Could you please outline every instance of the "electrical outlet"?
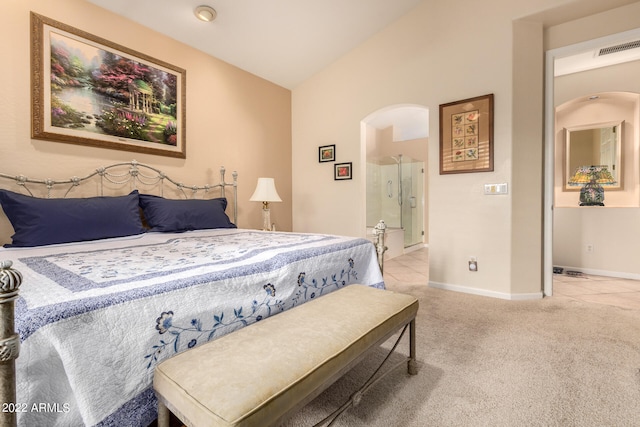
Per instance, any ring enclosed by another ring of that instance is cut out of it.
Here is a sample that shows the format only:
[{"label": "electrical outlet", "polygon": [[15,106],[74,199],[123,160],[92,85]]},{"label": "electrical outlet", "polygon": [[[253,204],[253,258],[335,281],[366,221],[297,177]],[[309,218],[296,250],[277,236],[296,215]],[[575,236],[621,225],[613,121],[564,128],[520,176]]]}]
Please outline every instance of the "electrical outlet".
[{"label": "electrical outlet", "polygon": [[477,261],[476,257],[470,257],[468,264],[469,271],[476,272],[478,269]]},{"label": "electrical outlet", "polygon": [[588,253],[592,253],[594,250],[594,245],[592,244],[586,244],[585,247],[585,251]]}]

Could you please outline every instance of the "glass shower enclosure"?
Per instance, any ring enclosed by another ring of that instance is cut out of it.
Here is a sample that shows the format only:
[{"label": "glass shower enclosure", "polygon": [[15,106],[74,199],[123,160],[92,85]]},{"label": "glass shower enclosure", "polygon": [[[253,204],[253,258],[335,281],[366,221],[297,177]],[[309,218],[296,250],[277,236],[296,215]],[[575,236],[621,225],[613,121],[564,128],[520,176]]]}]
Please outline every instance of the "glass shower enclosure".
[{"label": "glass shower enclosure", "polygon": [[424,227],[424,162],[400,155],[384,157],[376,161],[371,160],[367,161],[367,228],[374,227],[381,218],[389,228],[398,228],[404,231],[404,248],[423,243]]}]

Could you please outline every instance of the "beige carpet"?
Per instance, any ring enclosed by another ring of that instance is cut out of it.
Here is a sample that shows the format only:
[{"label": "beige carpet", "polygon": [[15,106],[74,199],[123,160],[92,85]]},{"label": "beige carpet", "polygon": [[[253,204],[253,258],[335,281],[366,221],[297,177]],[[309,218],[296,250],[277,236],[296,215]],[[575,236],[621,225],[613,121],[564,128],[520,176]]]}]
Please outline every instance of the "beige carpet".
[{"label": "beige carpet", "polygon": [[[533,301],[507,301],[429,288],[423,285],[395,285],[390,289],[415,295],[421,300],[417,322],[418,355],[420,370],[417,376],[409,376],[404,368],[399,368],[373,387],[356,407],[348,409],[335,423],[333,427],[469,426],[640,426],[640,311],[588,303],[557,297]],[[367,378],[385,354],[379,349],[287,422],[286,427],[312,426],[343,403]],[[399,347],[405,354],[407,346],[404,341]]]}]

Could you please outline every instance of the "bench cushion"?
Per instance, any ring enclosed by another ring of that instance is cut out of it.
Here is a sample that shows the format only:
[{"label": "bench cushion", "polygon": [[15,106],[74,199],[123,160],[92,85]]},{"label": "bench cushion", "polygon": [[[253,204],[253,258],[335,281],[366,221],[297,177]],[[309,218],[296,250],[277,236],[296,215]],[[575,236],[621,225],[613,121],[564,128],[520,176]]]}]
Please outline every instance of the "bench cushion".
[{"label": "bench cushion", "polygon": [[364,352],[415,318],[418,307],[417,299],[409,295],[357,285],[351,285],[302,305],[268,318],[162,362],[155,369],[154,387],[158,396],[177,417],[190,426],[266,426],[278,421],[310,395],[316,395],[339,377],[347,367]]}]

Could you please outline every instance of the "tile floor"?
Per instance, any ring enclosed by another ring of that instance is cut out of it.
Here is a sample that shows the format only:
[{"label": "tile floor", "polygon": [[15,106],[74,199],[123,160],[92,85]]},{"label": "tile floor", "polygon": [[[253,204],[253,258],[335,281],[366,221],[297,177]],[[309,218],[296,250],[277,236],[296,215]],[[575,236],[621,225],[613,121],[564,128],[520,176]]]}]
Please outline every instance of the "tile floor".
[{"label": "tile floor", "polygon": [[[590,275],[584,275],[580,277],[569,276],[562,274],[554,274],[554,297],[571,298],[587,302],[611,305],[631,309],[640,309],[640,281]],[[391,285],[395,282],[401,282],[409,284],[428,284],[428,248],[422,248],[384,262],[384,280]]]},{"label": "tile floor", "polygon": [[554,284],[553,288],[554,296],[566,297],[589,302],[611,305],[626,308],[640,310],[640,281],[634,280],[591,275],[583,275],[579,277],[568,276],[564,274],[554,274]]}]

